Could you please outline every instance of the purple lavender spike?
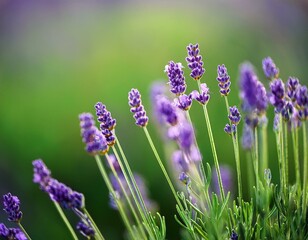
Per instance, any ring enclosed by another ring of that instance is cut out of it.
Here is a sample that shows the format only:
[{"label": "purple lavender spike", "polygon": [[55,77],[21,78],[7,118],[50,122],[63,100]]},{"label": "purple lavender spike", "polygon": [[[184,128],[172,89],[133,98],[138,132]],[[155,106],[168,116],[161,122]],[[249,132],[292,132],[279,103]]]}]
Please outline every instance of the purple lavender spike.
[{"label": "purple lavender spike", "polygon": [[74,191],[70,188],[64,184],[60,182],[55,179],[51,179],[47,187],[47,192],[48,192],[51,199],[56,202],[60,204],[64,209],[73,208],[82,209],[84,206],[84,199],[83,194]]},{"label": "purple lavender spike", "polygon": [[187,185],[189,185],[191,181],[189,177],[185,172],[181,172],[179,176],[179,180],[184,184]]},{"label": "purple lavender spike", "polygon": [[176,63],[172,61],[170,61],[168,65],[165,66],[165,71],[167,74],[169,80],[170,90],[170,91],[178,96],[184,93],[186,89],[186,85],[185,80],[184,73],[182,69],[183,67],[181,63]]},{"label": "purple lavender spike", "polygon": [[93,115],[90,113],[83,113],[79,115],[81,130],[82,139],[86,146],[85,148],[87,152],[94,154],[104,154],[108,151],[109,147],[108,147],[106,139],[103,135],[97,128],[94,124]]},{"label": "purple lavender spike", "polygon": [[178,170],[182,172],[182,171],[184,172],[188,172],[189,168],[188,162],[186,160],[184,156],[182,151],[181,150],[177,150],[173,152],[172,157],[173,162]]},{"label": "purple lavender spike", "polygon": [[229,114],[228,118],[229,118],[232,124],[238,125],[241,119],[241,116],[239,111],[236,106],[232,106],[234,107],[230,107],[229,110]]},{"label": "purple lavender spike", "polygon": [[287,94],[291,101],[294,102],[296,101],[296,94],[297,90],[300,86],[299,81],[298,79],[293,77],[289,77],[287,83]]},{"label": "purple lavender spike", "polygon": [[193,99],[194,99],[200,103],[200,104],[204,105],[209,101],[210,97],[209,93],[209,89],[205,83],[201,83],[203,84],[200,84],[201,91],[200,93],[197,91],[196,90],[191,93]]},{"label": "purple lavender spike", "polygon": [[94,229],[82,220],[77,223],[76,228],[84,237],[89,238],[94,237],[95,233]]},{"label": "purple lavender spike", "polygon": [[203,56],[199,55],[200,49],[199,51],[199,46],[198,44],[192,45],[194,44],[189,44],[187,47],[188,58],[187,56],[186,59],[188,66],[191,70],[190,76],[195,80],[200,80],[203,75],[205,71],[204,67],[203,69],[203,64],[202,57]]},{"label": "purple lavender spike", "polygon": [[[225,193],[226,194],[233,191],[233,183],[232,174],[229,167],[227,166],[222,166],[224,165],[220,166],[220,169],[222,181],[224,187]],[[212,180],[213,180],[212,184],[213,192],[215,192],[217,194],[220,192],[219,187],[217,176],[216,169],[213,169],[212,172]]]},{"label": "purple lavender spike", "polygon": [[252,149],[254,142],[253,130],[252,129],[249,125],[245,124],[244,125],[244,126],[242,138],[241,140],[243,149],[245,150],[249,150]]},{"label": "purple lavender spike", "polygon": [[232,135],[235,133],[237,128],[236,125],[232,124],[232,126],[229,125],[231,124],[226,124],[224,128],[224,130],[227,134]]},{"label": "purple lavender spike", "polygon": [[110,130],[110,131],[114,129],[116,125],[116,121],[113,117],[112,119],[111,113],[107,110],[105,105],[104,105],[100,102],[98,102],[95,106],[97,118],[98,121],[101,122],[101,126],[100,124],[101,129],[106,129]]},{"label": "purple lavender spike", "polygon": [[270,57],[267,57],[263,59],[262,64],[263,69],[265,76],[269,79],[278,78],[279,73],[279,69],[278,69],[273,61]]},{"label": "purple lavender spike", "polygon": [[289,119],[291,119],[294,112],[294,108],[292,103],[290,102],[286,102],[286,103],[283,108],[282,107],[281,113],[283,120],[287,122],[291,120]]},{"label": "purple lavender spike", "polygon": [[230,237],[230,240],[238,240],[238,236],[236,232],[235,232],[233,229]]},{"label": "purple lavender spike", "polygon": [[178,108],[185,111],[189,110],[192,104],[192,96],[191,94],[187,95],[185,94],[180,95],[178,98],[175,99],[175,103]]},{"label": "purple lavender spike", "polygon": [[20,210],[20,201],[18,197],[11,194],[12,193],[8,193],[4,195],[3,196],[3,203],[4,209],[3,209],[8,215],[8,220],[10,221],[19,223],[21,220],[23,214],[22,213]]},{"label": "purple lavender spike", "polygon": [[11,240],[27,240],[27,239],[24,233],[18,228],[8,228],[2,223],[0,223],[0,237],[3,237],[4,239]]},{"label": "purple lavender spike", "polygon": [[154,82],[151,87],[151,101],[152,105],[153,115],[158,122],[159,124],[163,124],[164,119],[163,118],[159,111],[158,100],[160,97],[165,96],[165,95],[167,91],[167,84],[161,81],[156,81],[158,82]]},{"label": "purple lavender spike", "polygon": [[40,185],[40,189],[41,189],[44,191],[46,191],[46,186],[47,186],[49,181],[51,178],[51,173],[50,171],[41,159],[37,159],[39,160],[35,160],[32,162],[33,168],[34,173],[33,180],[34,183],[38,183]]},{"label": "purple lavender spike", "polygon": [[218,86],[220,87],[220,91],[221,95],[226,96],[228,95],[230,91],[230,87],[231,83],[230,80],[230,76],[228,74],[227,69],[223,63],[222,65],[218,65],[217,70],[217,74],[218,74],[217,78],[216,78],[219,83]]},{"label": "purple lavender spike", "polygon": [[179,132],[178,141],[181,148],[186,152],[188,152],[194,141],[194,131],[192,125],[187,122],[183,122],[185,123],[181,123],[181,124],[179,127]]},{"label": "purple lavender spike", "polygon": [[285,88],[284,84],[281,79],[274,79],[271,83],[270,85],[271,91],[270,101],[273,106],[274,106],[276,111],[280,113],[282,110],[285,104],[285,98],[284,100],[285,94]]},{"label": "purple lavender spike", "polygon": [[178,122],[178,117],[176,111],[176,109],[169,100],[165,97],[162,97],[158,99],[157,98],[157,102],[158,110],[165,120],[168,123],[173,126],[177,124]]},{"label": "purple lavender spike", "polygon": [[144,127],[147,125],[149,119],[148,118],[145,111],[141,101],[141,96],[138,90],[136,89],[131,89],[131,90],[128,95],[129,103],[129,104],[131,107],[131,112],[134,113],[134,117],[136,121],[135,123],[137,126]]}]

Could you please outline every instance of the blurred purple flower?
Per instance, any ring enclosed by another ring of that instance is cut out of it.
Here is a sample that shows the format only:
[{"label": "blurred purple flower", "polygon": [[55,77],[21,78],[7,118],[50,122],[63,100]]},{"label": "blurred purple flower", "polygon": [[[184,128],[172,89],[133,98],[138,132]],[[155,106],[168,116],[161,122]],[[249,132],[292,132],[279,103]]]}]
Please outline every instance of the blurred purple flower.
[{"label": "blurred purple flower", "polygon": [[279,74],[279,70],[276,66],[272,59],[269,57],[267,57],[262,60],[262,65],[265,76],[269,79],[277,78]]},{"label": "blurred purple flower", "polygon": [[[225,194],[228,194],[226,193],[231,192],[232,194],[233,188],[233,180],[231,171],[229,167],[227,166],[221,165],[220,167],[220,171],[221,175],[222,183],[224,187]],[[214,167],[212,170],[212,188],[213,192],[217,194],[220,192],[219,187],[216,170]]]}]

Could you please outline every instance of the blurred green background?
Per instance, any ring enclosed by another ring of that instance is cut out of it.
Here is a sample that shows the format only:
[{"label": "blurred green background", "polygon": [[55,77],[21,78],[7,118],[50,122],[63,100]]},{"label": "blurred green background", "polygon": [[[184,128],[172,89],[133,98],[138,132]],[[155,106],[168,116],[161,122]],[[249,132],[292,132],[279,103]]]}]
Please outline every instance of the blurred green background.
[{"label": "blurred green background", "polygon": [[[134,170],[145,176],[153,199],[159,203],[161,214],[166,216],[168,239],[179,239],[179,229],[173,218],[175,202],[148,146],[142,130],[135,126],[127,102],[127,93],[133,87],[138,88],[142,94],[145,107],[150,115],[149,88],[152,82],[160,79],[167,81],[163,69],[169,60],[185,63],[186,47],[189,43],[199,43],[204,60],[206,73],[203,79],[211,89],[211,100],[208,106],[220,162],[234,166],[232,146],[222,129],[227,121],[224,103],[218,92],[216,77],[216,66],[225,63],[232,80],[230,103],[239,105],[237,85],[238,65],[247,59],[256,66],[260,80],[267,84],[262,74],[261,59],[270,55],[280,69],[280,76],[285,80],[290,76],[296,76],[307,85],[308,67],[308,9],[304,1],[291,2],[275,0],[263,1],[194,1],[70,1],[0,0],[0,195],[10,192],[20,197],[24,214],[23,225],[34,239],[71,239],[68,232],[46,194],[42,193],[32,182],[32,160],[42,158],[52,171],[53,176],[85,195],[87,208],[107,239],[123,239],[123,225],[117,213],[108,207],[108,195],[93,158],[85,153],[79,130],[78,114],[87,111],[94,113],[93,105],[98,101],[104,102],[117,120],[117,134]],[[191,111],[202,153],[211,163],[211,153],[201,110],[195,103]],[[274,139],[270,129],[270,160],[275,182],[276,160]],[[154,125],[150,123],[149,128],[161,152],[160,140]],[[186,73],[189,90],[196,88],[186,68]],[[4,212],[0,212],[0,222],[6,222]],[[74,224],[77,219],[71,215],[71,219]],[[270,118],[269,130],[273,124]]]}]

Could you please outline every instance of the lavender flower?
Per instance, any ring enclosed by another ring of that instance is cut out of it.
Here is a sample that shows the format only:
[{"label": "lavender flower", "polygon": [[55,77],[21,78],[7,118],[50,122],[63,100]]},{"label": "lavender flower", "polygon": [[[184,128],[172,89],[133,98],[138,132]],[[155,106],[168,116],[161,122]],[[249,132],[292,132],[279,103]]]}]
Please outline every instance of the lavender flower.
[{"label": "lavender flower", "polygon": [[283,108],[282,107],[281,114],[283,119],[288,122],[291,119],[294,112],[294,108],[292,103],[290,102],[286,102],[286,103]]},{"label": "lavender flower", "polygon": [[242,107],[244,111],[249,113],[257,109],[257,113],[260,114],[264,113],[267,107],[267,100],[265,87],[263,85],[258,79],[254,71],[253,66],[249,63],[245,63],[241,65],[240,70],[240,77],[239,81],[240,85],[240,96],[242,100],[243,104]]},{"label": "lavender flower", "polygon": [[4,209],[3,209],[8,215],[8,220],[14,222],[20,222],[20,221],[22,217],[22,213],[20,210],[20,201],[18,197],[11,194],[12,193],[8,193],[4,195],[3,196],[3,201]]},{"label": "lavender flower", "polygon": [[148,122],[148,118],[145,111],[141,101],[141,96],[138,90],[136,89],[131,89],[128,96],[129,101],[129,105],[131,106],[130,112],[134,113],[134,117],[136,121],[135,124],[141,127],[145,127],[146,126]]},{"label": "lavender flower", "polygon": [[284,84],[281,79],[276,79],[270,84],[271,92],[270,101],[273,106],[274,106],[276,111],[279,113],[281,112],[284,106],[285,102],[284,98],[285,94],[285,89]]},{"label": "lavender flower", "polygon": [[235,133],[236,133],[236,129],[237,129],[236,125],[234,124],[231,125],[227,123],[224,128],[224,130],[227,134],[232,135]]},{"label": "lavender flower", "polygon": [[46,188],[51,178],[51,173],[50,171],[41,159],[37,159],[39,160],[35,160],[32,162],[33,168],[34,173],[33,180],[34,183],[38,183],[40,185],[40,189],[41,189],[46,192]]},{"label": "lavender flower", "polygon": [[115,172],[122,173],[119,162],[118,161],[115,155],[113,154],[109,154],[109,158],[110,162],[108,162],[108,164],[111,169],[111,166],[109,164],[112,164],[113,168],[117,171]]},{"label": "lavender flower", "polygon": [[167,92],[167,88],[165,83],[161,81],[156,81],[158,82],[154,82],[151,86],[151,90],[150,91],[152,107],[153,115],[160,125],[161,124],[163,123],[163,118],[159,111],[159,107],[157,103],[159,98],[165,96],[166,92]]},{"label": "lavender flower", "polygon": [[180,95],[184,93],[186,89],[186,85],[185,80],[184,73],[182,69],[183,67],[181,63],[176,63],[172,61],[170,61],[168,65],[165,66],[165,72],[166,72],[169,79],[170,89],[171,92],[177,95]]},{"label": "lavender flower", "polygon": [[179,176],[179,180],[184,184],[187,185],[189,185],[191,181],[189,177],[185,172],[181,172]]},{"label": "lavender flower", "polygon": [[60,182],[55,179],[51,179],[47,187],[47,192],[48,192],[51,199],[55,202],[59,203],[62,207],[66,209],[73,208],[82,209],[84,206],[84,198],[83,194],[74,191],[70,188],[64,184]]},{"label": "lavender flower", "polygon": [[97,120],[101,123],[100,126],[101,131],[105,138],[108,146],[113,146],[115,143],[115,137],[112,131],[115,128],[116,124],[116,120],[113,118],[112,118],[111,114],[107,109],[105,105],[104,105],[100,102],[98,102],[95,106],[97,118]]},{"label": "lavender flower", "polygon": [[173,152],[172,157],[173,162],[175,165],[175,166],[179,171],[184,172],[188,172],[189,168],[188,162],[186,160],[182,151],[181,150],[177,150]]},{"label": "lavender flower", "polygon": [[233,124],[238,125],[241,119],[241,116],[239,111],[236,106],[231,107],[229,108],[229,112],[230,112],[228,117]]},{"label": "lavender flower", "polygon": [[242,138],[242,146],[244,150],[248,150],[252,149],[254,142],[254,138],[252,129],[249,125],[245,124],[244,125],[244,126]]},{"label": "lavender flower", "polygon": [[107,110],[105,105],[104,105],[100,102],[98,102],[95,106],[97,118],[98,121],[101,122],[100,128],[103,130],[103,129],[107,129],[111,131],[112,130],[115,128],[116,124],[116,121],[113,117],[112,119],[111,113]]},{"label": "lavender flower", "polygon": [[27,240],[27,239],[24,233],[18,228],[8,228],[2,223],[0,223],[0,237],[3,237],[4,239],[11,240]]},{"label": "lavender flower", "polygon": [[298,118],[302,121],[304,121],[308,119],[308,91],[306,86],[299,86],[295,96],[298,110]]},{"label": "lavender flower", "polygon": [[296,101],[296,93],[299,86],[300,88],[299,80],[297,78],[289,77],[288,81],[287,82],[287,94],[291,101],[294,102]]},{"label": "lavender flower", "polygon": [[203,56],[199,55],[200,49],[199,51],[199,46],[198,44],[192,45],[194,44],[189,44],[187,47],[188,58],[187,56],[186,59],[188,66],[191,70],[191,72],[190,76],[195,80],[200,80],[203,75],[205,71],[204,67],[203,69],[203,64],[202,57]]},{"label": "lavender flower", "polygon": [[236,232],[235,232],[233,229],[230,237],[230,240],[238,240],[238,236]]},{"label": "lavender flower", "polygon": [[184,122],[179,125],[179,134],[178,139],[179,145],[185,152],[189,151],[194,141],[194,134],[193,127],[188,122]]},{"label": "lavender flower", "polygon": [[187,95],[185,94],[180,95],[178,98],[175,99],[175,103],[178,108],[185,111],[189,110],[192,104],[192,96],[191,94]]},{"label": "lavender flower", "polygon": [[109,149],[107,144],[106,139],[98,129],[94,126],[94,122],[93,117],[91,113],[83,113],[79,115],[81,131],[82,139],[85,144],[86,142],[86,148],[85,148],[89,153],[96,154],[100,153],[101,154],[105,154],[108,150]]},{"label": "lavender flower", "polygon": [[[233,187],[232,176],[230,169],[228,166],[222,166],[224,165],[220,166],[220,169],[222,181],[224,187],[225,193],[232,192]],[[216,194],[220,192],[217,175],[216,170],[217,169],[213,169],[212,172],[212,180],[213,180],[212,184],[213,192],[217,193]]]},{"label": "lavender flower", "polygon": [[210,97],[209,93],[209,89],[205,83],[201,83],[203,84],[200,84],[201,91],[200,93],[197,91],[196,90],[192,92],[192,98],[199,102],[200,104],[204,105],[209,101]]},{"label": "lavender flower", "polygon": [[269,57],[267,57],[263,59],[262,63],[263,69],[265,76],[269,79],[277,78],[279,74],[279,70],[276,66],[272,59]]},{"label": "lavender flower", "polygon": [[83,221],[79,221],[76,226],[76,229],[84,236],[88,238],[94,237],[95,233],[94,229],[88,224]]},{"label": "lavender flower", "polygon": [[173,126],[177,124],[178,122],[178,118],[175,107],[172,104],[166,97],[162,97],[157,100],[157,102],[158,110],[163,117],[167,122],[168,123]]},{"label": "lavender flower", "polygon": [[273,130],[276,132],[278,132],[280,127],[280,117],[278,113],[276,113],[274,119],[273,126]]},{"label": "lavender flower", "polygon": [[221,95],[226,96],[228,95],[230,91],[230,87],[231,83],[230,80],[230,76],[228,74],[227,69],[223,63],[222,65],[218,65],[217,70],[217,74],[218,74],[217,78],[216,78],[219,83],[218,86],[220,87],[220,91]]}]

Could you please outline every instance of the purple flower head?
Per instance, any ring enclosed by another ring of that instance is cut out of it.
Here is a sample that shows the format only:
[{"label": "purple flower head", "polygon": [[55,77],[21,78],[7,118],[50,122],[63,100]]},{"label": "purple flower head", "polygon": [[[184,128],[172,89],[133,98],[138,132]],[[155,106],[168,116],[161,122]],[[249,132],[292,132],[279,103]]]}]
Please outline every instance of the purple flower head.
[{"label": "purple flower head", "polygon": [[242,138],[241,140],[243,149],[246,150],[251,150],[253,146],[254,142],[253,130],[252,129],[249,125],[245,124],[244,125],[244,126]]},{"label": "purple flower head", "polygon": [[141,96],[138,90],[136,89],[131,89],[131,90],[128,95],[129,103],[129,104],[131,107],[131,112],[134,113],[134,117],[136,121],[135,123],[137,126],[144,127],[146,126],[148,122],[148,118],[146,115],[146,111],[145,111],[141,101]]},{"label": "purple flower head", "polygon": [[210,97],[209,93],[209,89],[205,83],[201,83],[203,84],[200,84],[201,91],[200,93],[197,91],[196,90],[191,93],[192,94],[192,98],[199,102],[200,104],[204,105],[209,101]]},{"label": "purple flower head", "polygon": [[108,161],[109,168],[110,166],[111,168],[110,164],[112,165],[115,170],[119,173],[120,173],[122,172],[120,166],[120,165],[115,155],[113,154],[109,154],[109,158],[110,162]]},{"label": "purple flower head", "polygon": [[287,94],[291,101],[294,102],[296,101],[296,94],[297,90],[300,86],[299,81],[298,79],[293,77],[289,77],[288,81],[287,82]]},{"label": "purple flower head", "polygon": [[84,206],[84,198],[83,194],[74,191],[70,188],[64,184],[60,182],[55,179],[50,179],[49,184],[46,189],[49,194],[50,198],[55,202],[59,203],[62,207],[66,209],[73,208],[82,209]]},{"label": "purple flower head", "polygon": [[194,141],[194,131],[192,126],[188,122],[184,122],[179,125],[179,132],[178,141],[180,148],[187,152],[188,151],[189,151]]},{"label": "purple flower head", "polygon": [[160,97],[162,98],[157,99],[157,102],[158,110],[163,117],[166,121],[168,123],[173,126],[177,124],[178,122],[178,117],[177,115],[175,106],[165,97]]},{"label": "purple flower head", "polygon": [[175,99],[175,105],[180,109],[185,111],[189,110],[192,104],[192,96],[191,94],[187,95],[185,94],[180,95],[178,98]]},{"label": "purple flower head", "polygon": [[277,132],[279,131],[280,123],[280,115],[277,113],[276,113],[274,118],[273,125],[273,129],[276,133]]},{"label": "purple flower head", "polygon": [[278,78],[279,73],[279,69],[278,69],[273,61],[270,57],[267,57],[262,60],[262,63],[263,69],[265,76],[269,79]]},{"label": "purple flower head", "polygon": [[100,102],[98,102],[95,106],[97,118],[98,121],[101,122],[100,127],[103,131],[103,129],[107,129],[111,131],[112,130],[115,128],[116,124],[116,121],[113,117],[112,119],[111,113],[107,110],[105,105],[104,105]]},{"label": "purple flower head", "polygon": [[229,107],[229,112],[230,112],[228,117],[233,124],[238,125],[241,119],[241,116],[239,111],[236,106],[232,106],[234,107]]},{"label": "purple flower head", "polygon": [[194,44],[189,44],[187,47],[188,58],[187,56],[186,59],[188,66],[191,70],[191,72],[190,76],[195,80],[200,80],[203,75],[205,71],[204,67],[203,69],[203,64],[202,57],[203,56],[199,55],[200,49],[199,51],[199,46],[198,44],[192,45]]},{"label": "purple flower head", "polygon": [[20,201],[18,197],[11,194],[12,193],[8,193],[4,195],[3,196],[3,203],[4,209],[3,209],[8,215],[8,220],[14,222],[20,222],[20,221],[22,217],[22,213],[20,210]]},{"label": "purple flower head", "polygon": [[230,124],[226,124],[224,128],[224,130],[227,134],[232,135],[236,132],[237,128],[238,127],[234,124],[233,123],[231,127]]},{"label": "purple flower head", "polygon": [[81,133],[82,139],[83,141],[86,145],[85,149],[90,153],[95,154],[101,153],[102,154],[106,153],[109,149],[105,138],[102,134],[97,128],[94,124],[93,115],[90,113],[83,113],[79,115],[81,129]]},{"label": "purple flower head", "polygon": [[299,109],[303,109],[308,107],[308,91],[306,86],[300,86],[298,89],[297,93],[296,91],[296,102],[299,108]]},{"label": "purple flower head", "polygon": [[186,160],[182,151],[181,150],[177,150],[173,152],[172,157],[173,163],[174,163],[176,168],[180,171],[187,172],[189,169],[188,161]]},{"label": "purple flower head", "polygon": [[0,223],[0,237],[3,237],[4,239],[11,240],[27,240],[27,239],[23,232],[18,228],[8,228],[2,223]]},{"label": "purple flower head", "polygon": [[194,162],[201,162],[202,160],[202,156],[200,152],[198,147],[194,144],[193,143],[188,154],[189,155],[189,159]]},{"label": "purple flower head", "polygon": [[291,120],[289,119],[291,119],[294,112],[294,108],[292,103],[290,102],[286,102],[286,103],[281,111],[281,113],[283,120],[287,121],[287,122]]},{"label": "purple flower head", "polygon": [[230,76],[228,74],[227,69],[223,63],[222,65],[218,65],[217,70],[217,74],[218,74],[217,78],[216,78],[219,83],[218,86],[220,87],[220,91],[221,95],[226,96],[228,95],[230,91],[230,87],[231,83],[230,80]]},{"label": "purple flower head", "polygon": [[[232,192],[233,188],[233,185],[232,174],[229,167],[227,166],[222,166],[224,165],[220,166],[221,177],[225,192],[225,193]],[[212,186],[212,190],[217,194],[220,192],[216,169],[212,169],[212,181],[213,179]]]},{"label": "purple flower head", "polygon": [[284,106],[285,102],[284,98],[285,94],[285,88],[284,84],[281,79],[275,79],[271,82],[270,86],[271,92],[270,100],[271,104],[275,107],[275,112],[276,110],[279,114],[281,112]]},{"label": "purple flower head", "polygon": [[188,185],[192,182],[191,181],[189,177],[185,172],[181,172],[179,176],[179,179],[183,184]]},{"label": "purple flower head", "polygon": [[167,91],[166,83],[159,81],[157,81],[152,84],[150,92],[151,98],[152,107],[153,115],[160,125],[161,124],[163,123],[163,119],[159,111],[158,105],[157,102],[158,102],[157,99],[158,99],[162,96],[166,96],[165,95]]},{"label": "purple flower head", "polygon": [[165,71],[167,74],[169,81],[170,87],[170,91],[175,94],[178,95],[180,95],[184,93],[186,89],[186,85],[185,80],[184,73],[182,69],[183,67],[181,63],[176,63],[172,61],[170,61],[168,65],[165,66]]},{"label": "purple flower head", "polygon": [[258,114],[262,114],[266,109],[267,105],[267,100],[265,87],[263,85],[258,79],[254,71],[254,70],[253,66],[249,63],[245,63],[240,66],[240,76],[239,80],[240,88],[240,96],[242,100],[243,104],[242,107],[245,112],[251,112],[255,110],[257,110]]},{"label": "purple flower head", "polygon": [[236,232],[235,232],[233,229],[230,237],[230,240],[238,240],[238,236]]},{"label": "purple flower head", "polygon": [[38,183],[40,185],[40,189],[41,189],[44,191],[46,191],[46,186],[47,186],[49,181],[51,178],[51,173],[50,171],[41,159],[37,159],[39,160],[35,160],[32,162],[34,174],[33,177],[33,181],[34,183]]},{"label": "purple flower head", "polygon": [[89,238],[94,237],[95,233],[94,229],[88,224],[83,221],[79,221],[76,226],[76,228],[84,237]]}]

